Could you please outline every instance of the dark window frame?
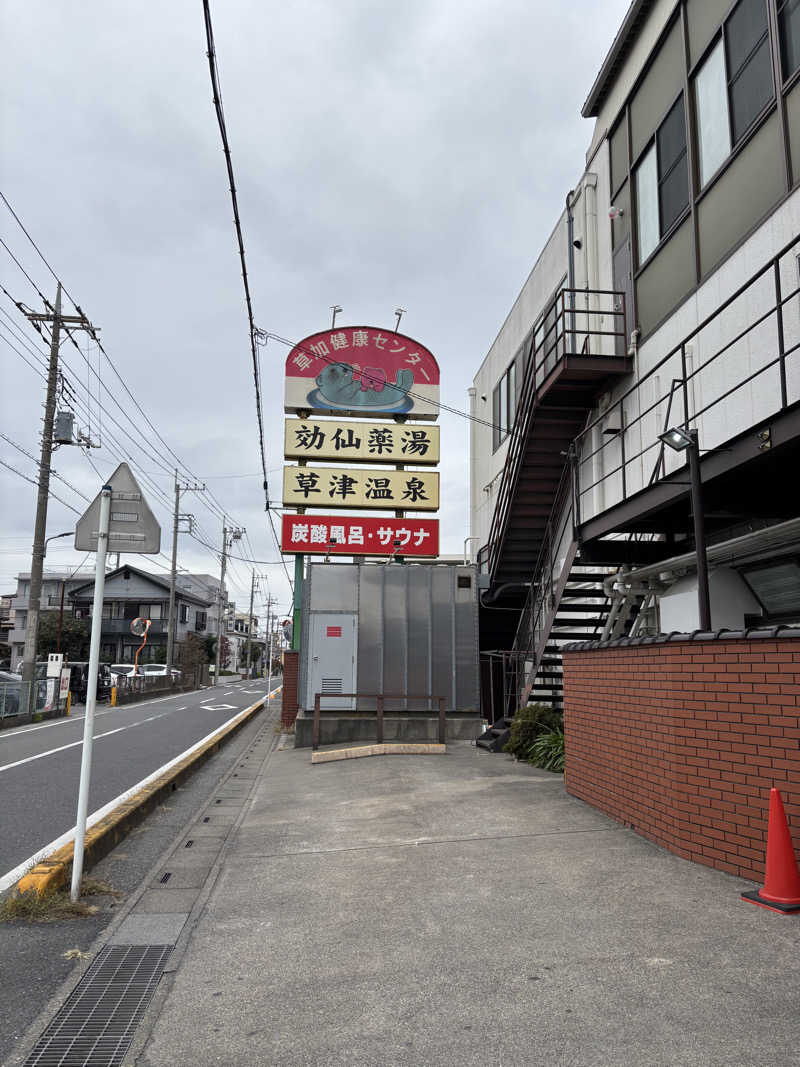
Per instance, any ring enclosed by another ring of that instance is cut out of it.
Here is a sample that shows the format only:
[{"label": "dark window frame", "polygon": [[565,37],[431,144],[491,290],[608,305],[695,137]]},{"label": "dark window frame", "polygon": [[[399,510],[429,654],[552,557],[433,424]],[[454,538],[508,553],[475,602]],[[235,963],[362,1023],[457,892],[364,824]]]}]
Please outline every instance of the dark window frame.
[{"label": "dark window frame", "polygon": [[[653,133],[644,145],[630,166],[631,186],[631,221],[630,230],[636,258],[634,277],[652,260],[690,214],[692,203],[692,185],[688,162],[688,118],[685,98],[683,101],[683,119],[684,147],[665,173],[661,173],[658,135],[675,108],[684,97],[683,87],[674,97],[660,118]],[[640,259],[638,201],[636,189],[636,172],[654,144],[656,149],[656,187],[659,239],[644,259]],[[685,205],[667,228],[663,229],[661,190],[663,183],[684,158],[687,164],[686,171],[687,201]]]},{"label": "dark window frame", "polygon": [[796,0],[776,0],[776,26],[778,41],[778,51],[780,62],[780,70],[779,70],[781,85],[785,88],[794,83],[800,76],[800,61],[795,69],[787,74],[784,71],[784,61],[785,55],[783,45],[782,23],[781,16],[785,8],[791,3],[796,2]]},{"label": "dark window frame", "polygon": [[[507,440],[516,418],[518,393],[517,372],[517,354],[515,353],[492,392],[493,430],[493,452],[497,451],[500,446]],[[502,414],[502,405],[503,393],[505,394],[506,412],[506,426],[503,425]],[[511,382],[512,375],[514,379],[513,388]]]},{"label": "dark window frame", "polygon": [[[766,19],[766,29],[749,51],[735,74],[731,77],[726,27],[743,0],[736,0],[707,44],[699,58],[688,70],[688,80],[692,90],[692,107],[697,109],[695,88],[696,77],[718,44],[722,41],[727,109],[728,132],[731,147],[729,153],[702,186],[698,161],[696,177],[697,194],[695,198],[696,204],[717,181],[763,123],[777,103],[777,90],[772,52],[772,36],[770,25],[768,0],[764,0]],[[772,96],[735,139],[734,133],[731,87],[744,71],[755,53],[766,39],[772,79]],[[697,135],[699,148],[699,122],[697,122]]]}]

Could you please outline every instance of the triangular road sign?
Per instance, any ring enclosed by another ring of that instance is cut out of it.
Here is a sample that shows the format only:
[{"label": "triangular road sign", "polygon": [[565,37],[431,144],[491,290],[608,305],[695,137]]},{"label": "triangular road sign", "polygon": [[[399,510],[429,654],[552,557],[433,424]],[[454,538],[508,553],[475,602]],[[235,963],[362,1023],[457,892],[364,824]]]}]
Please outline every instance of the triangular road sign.
[{"label": "triangular road sign", "polygon": [[[119,552],[157,554],[160,550],[161,529],[128,465],[122,462],[107,483],[112,489],[108,544],[108,552]],[[97,551],[101,494],[98,494],[83,516],[78,520],[75,536],[75,549],[82,551]]]}]

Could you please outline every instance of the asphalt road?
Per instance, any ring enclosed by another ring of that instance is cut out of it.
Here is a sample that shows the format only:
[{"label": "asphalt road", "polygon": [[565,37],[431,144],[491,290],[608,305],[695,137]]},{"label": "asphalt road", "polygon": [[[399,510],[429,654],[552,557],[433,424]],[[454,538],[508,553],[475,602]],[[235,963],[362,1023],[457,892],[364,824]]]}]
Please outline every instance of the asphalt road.
[{"label": "asphalt road", "polygon": [[[95,712],[93,756],[89,804],[90,815],[182,753],[256,701],[266,690],[264,679],[225,684],[193,693],[177,694],[119,708],[99,706]],[[71,717],[0,732],[0,886],[5,875],[74,827],[80,770],[84,713],[78,708]],[[273,681],[273,690],[281,682]]]}]

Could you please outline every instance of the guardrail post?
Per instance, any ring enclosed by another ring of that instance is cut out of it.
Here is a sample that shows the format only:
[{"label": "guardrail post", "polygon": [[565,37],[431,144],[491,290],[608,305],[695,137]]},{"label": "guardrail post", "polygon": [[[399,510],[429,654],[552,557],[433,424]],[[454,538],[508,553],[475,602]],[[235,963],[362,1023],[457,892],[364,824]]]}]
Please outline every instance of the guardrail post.
[{"label": "guardrail post", "polygon": [[624,501],[627,497],[626,456],[625,443],[625,434],[624,411],[621,399],[619,403],[620,444],[621,466],[622,488],[622,497]]},{"label": "guardrail post", "polygon": [[683,428],[688,430],[689,424],[689,408],[688,391],[687,368],[685,343],[681,343],[681,366],[682,374],[683,396],[684,421]]},{"label": "guardrail post", "polygon": [[313,727],[312,742],[312,750],[317,750],[319,746],[320,720],[320,693],[315,694]]},{"label": "guardrail post", "polygon": [[377,695],[377,720],[376,729],[377,743],[382,744],[384,740],[384,698],[383,694]]},{"label": "guardrail post", "polygon": [[438,724],[438,743],[444,745],[445,743],[446,730],[445,707],[445,701],[443,696],[438,698],[439,705]]}]

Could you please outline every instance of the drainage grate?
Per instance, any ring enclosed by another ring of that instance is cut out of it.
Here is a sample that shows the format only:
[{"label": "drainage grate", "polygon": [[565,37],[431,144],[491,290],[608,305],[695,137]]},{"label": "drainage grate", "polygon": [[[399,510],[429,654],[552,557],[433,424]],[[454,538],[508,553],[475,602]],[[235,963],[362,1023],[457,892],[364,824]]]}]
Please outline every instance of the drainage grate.
[{"label": "drainage grate", "polygon": [[172,876],[171,872],[167,872],[161,877],[160,881],[162,884],[166,884]]},{"label": "drainage grate", "polygon": [[189,839],[185,844],[185,848],[190,848],[192,847],[194,843],[194,839]]},{"label": "drainage grate", "polygon": [[131,1043],[134,1031],[152,998],[172,949],[172,945],[116,945],[103,948],[86,973],[35,1045],[22,1067],[119,1067]]}]

